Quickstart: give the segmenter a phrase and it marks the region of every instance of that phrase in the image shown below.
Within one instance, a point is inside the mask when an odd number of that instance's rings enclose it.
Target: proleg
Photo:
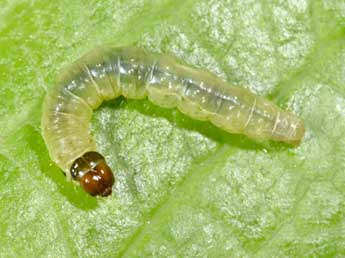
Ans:
[[[58,77],[56,84],[46,95],[43,106],[42,125],[42,134],[52,160],[65,172],[66,176],[79,183],[85,191],[92,195],[106,196],[111,194],[113,185],[115,181],[113,174],[102,155],[97,152],[95,142],[89,131],[89,125],[93,111],[100,106],[103,101],[114,99],[121,95],[127,98],[138,99],[147,98],[156,105],[167,108],[176,108],[185,114],[195,119],[209,121],[218,127],[230,133],[246,135],[253,139],[266,139],[284,142],[295,145],[299,144],[304,135],[304,128],[302,120],[292,113],[282,109],[262,97],[258,96],[243,88],[233,86],[206,70],[195,68],[172,56],[150,53],[138,48],[121,48],[106,47],[94,49],[64,69]]]

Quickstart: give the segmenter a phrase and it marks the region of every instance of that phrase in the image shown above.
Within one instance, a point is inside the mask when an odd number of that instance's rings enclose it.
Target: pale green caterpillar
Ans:
[[[89,124],[93,110],[100,106],[103,101],[113,99],[121,95],[134,99],[142,99],[147,97],[150,101],[159,106],[169,108],[177,107],[181,112],[195,119],[202,120],[208,120],[216,126],[230,133],[240,133],[254,139],[270,139],[276,141],[281,141],[295,145],[299,143],[304,134],[304,127],[302,121],[292,113],[284,111],[269,101],[253,94],[246,89],[232,86],[206,70],[194,68],[171,56],[149,53],[139,48],[98,48],[86,54],[63,71],[58,79],[57,83],[47,95],[44,102],[42,121],[42,133],[52,159],[67,175],[80,183],[89,194],[106,196],[110,194],[114,179],[111,170],[107,165],[104,159],[96,150],[95,142],[89,132]]]

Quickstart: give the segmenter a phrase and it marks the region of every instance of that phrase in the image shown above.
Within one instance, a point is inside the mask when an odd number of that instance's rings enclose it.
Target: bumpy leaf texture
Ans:
[[[166,0],[86,1],[2,0],[0,12],[0,231],[0,257],[332,257],[345,257],[345,3],[339,0],[283,0],[277,1],[235,0],[186,1]],[[102,200],[88,196],[82,189],[67,181],[59,169],[51,162],[40,132],[41,104],[46,91],[53,86],[54,78],[60,69],[93,47],[106,43],[119,46],[134,45],[158,52],[175,54],[193,65],[206,68],[239,87],[245,87],[300,115],[306,123],[306,135],[301,145],[296,149],[279,143],[252,141],[243,136],[227,134],[206,122],[195,121],[174,110],[159,108],[145,100],[137,101],[121,98],[107,103],[95,112],[91,126],[100,151],[105,154],[115,172],[117,180],[113,197]]]

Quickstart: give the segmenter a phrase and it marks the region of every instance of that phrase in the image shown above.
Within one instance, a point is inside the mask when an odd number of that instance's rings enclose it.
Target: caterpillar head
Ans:
[[[78,181],[85,191],[91,195],[95,196],[97,195],[104,196],[109,196],[112,192],[112,187],[115,181],[112,171],[106,162],[103,156],[97,152],[87,152],[80,157],[75,160],[70,169],[71,175],[74,180]]]

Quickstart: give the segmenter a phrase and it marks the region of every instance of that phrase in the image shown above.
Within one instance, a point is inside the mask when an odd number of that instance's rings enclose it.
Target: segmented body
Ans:
[[[59,77],[56,85],[47,95],[44,102],[42,122],[42,132],[51,157],[69,176],[72,163],[86,152],[96,150],[95,143],[89,132],[89,124],[93,110],[100,106],[103,101],[112,99],[122,95],[128,98],[141,99],[148,97],[150,101],[159,106],[169,108],[177,107],[180,111],[195,119],[202,120],[208,120],[218,127],[230,133],[241,133],[255,139],[268,139],[290,143],[298,143],[303,136],[304,130],[301,120],[291,113],[282,110],[264,98],[255,95],[243,88],[233,86],[205,70],[194,68],[171,56],[148,53],[143,50],[135,48],[98,48],[85,55],[64,70]]]

